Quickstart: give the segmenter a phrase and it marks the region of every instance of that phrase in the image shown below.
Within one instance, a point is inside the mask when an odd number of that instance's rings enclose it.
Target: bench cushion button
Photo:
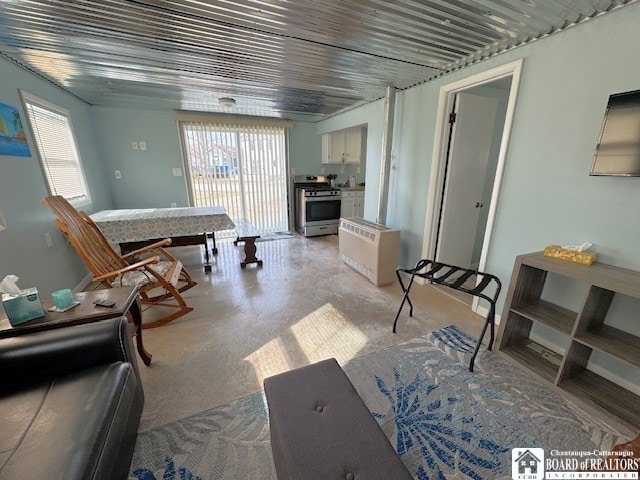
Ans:
[[[323,407],[320,405],[319,404],[316,408],[317,413],[318,412],[322,412],[323,411]]]
[[[354,477],[353,473],[350,472],[346,474],[346,479],[349,480],[354,480]]]

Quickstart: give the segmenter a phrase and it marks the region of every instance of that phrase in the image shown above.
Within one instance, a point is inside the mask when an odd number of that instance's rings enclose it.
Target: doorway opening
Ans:
[[[519,60],[444,86],[440,90],[432,166],[430,180],[422,258],[432,258],[441,262],[484,271],[499,195],[501,180],[506,158],[522,62]],[[471,305],[473,310],[480,313],[478,298],[457,298]]]

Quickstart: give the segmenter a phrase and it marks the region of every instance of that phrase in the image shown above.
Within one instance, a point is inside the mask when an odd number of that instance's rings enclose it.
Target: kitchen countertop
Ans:
[[[341,189],[339,190],[346,191],[364,191],[366,187],[362,186],[354,186],[352,187],[337,187]]]

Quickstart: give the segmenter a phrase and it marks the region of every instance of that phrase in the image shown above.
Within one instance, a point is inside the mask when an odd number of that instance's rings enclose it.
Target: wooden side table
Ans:
[[[123,287],[76,293],[73,294],[74,300],[81,304],[65,312],[51,312],[47,310],[53,305],[50,298],[42,301],[46,316],[23,323],[17,326],[12,327],[6,315],[0,316],[0,338],[4,338],[46,330],[94,322],[118,316],[127,315],[132,319],[135,327],[136,344],[138,352],[145,365],[150,365],[152,356],[144,349],[142,335],[142,317],[137,287]],[[94,305],[93,301],[99,298],[115,302],[115,307],[103,307]]]

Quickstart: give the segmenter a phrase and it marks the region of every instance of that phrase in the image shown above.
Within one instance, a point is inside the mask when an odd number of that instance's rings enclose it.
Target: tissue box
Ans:
[[[33,287],[34,288],[22,289],[20,295],[2,294],[2,305],[12,326],[15,326],[36,318],[43,317],[45,314],[38,293],[37,288]]]
[[[585,265],[590,265],[596,260],[596,252],[587,252],[585,251],[581,252],[565,249],[555,245],[549,245],[544,250],[544,255],[569,261]]]

